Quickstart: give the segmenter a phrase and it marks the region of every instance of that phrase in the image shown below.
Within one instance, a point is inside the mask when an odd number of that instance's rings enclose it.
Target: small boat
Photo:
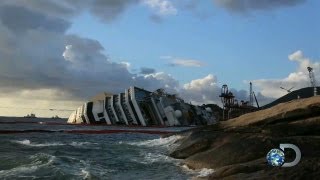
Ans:
[[[25,118],[37,118],[35,114],[33,113],[29,114],[27,114],[27,115],[23,117]]]
[[[56,116],[52,116],[52,119],[61,119],[59,116],[55,115]]]

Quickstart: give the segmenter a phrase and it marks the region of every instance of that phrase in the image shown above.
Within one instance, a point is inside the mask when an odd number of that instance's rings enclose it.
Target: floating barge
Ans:
[[[198,106],[186,103],[175,95],[165,93],[163,89],[159,89],[153,92],[148,91],[137,87],[131,87],[123,93],[115,94],[106,93],[102,93],[96,96],[90,101],[85,103],[73,112],[68,119],[67,123],[72,124],[96,124],[119,125],[148,126],[179,126],[202,125],[208,125],[216,123],[217,120],[211,108],[205,105]]]

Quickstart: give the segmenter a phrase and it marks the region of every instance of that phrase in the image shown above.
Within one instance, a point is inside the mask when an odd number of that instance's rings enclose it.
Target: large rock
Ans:
[[[311,117],[320,116],[320,96],[315,97],[303,99],[299,99],[294,101],[279,104],[271,108],[246,114],[241,116],[237,118],[232,119],[222,123],[224,126],[229,127],[243,126],[254,125],[265,125],[283,122],[295,121],[299,119],[305,119]]]
[[[320,97],[315,97],[307,99],[295,101],[278,105],[274,108],[260,111],[245,115],[217,125],[205,127],[191,132],[180,142],[181,144],[170,154],[172,157],[185,159],[185,163],[188,167],[193,169],[210,168],[215,169],[215,173],[210,176],[210,179],[270,179],[270,177],[278,179],[291,179],[309,177],[308,179],[319,177],[320,167],[319,163],[320,157]],[[300,149],[302,154],[302,158],[299,164],[292,168],[276,168],[268,166],[266,162],[265,157],[269,150],[273,148],[279,148],[279,143],[289,143],[297,145]],[[286,161],[292,161],[295,155],[293,151],[286,150]]]

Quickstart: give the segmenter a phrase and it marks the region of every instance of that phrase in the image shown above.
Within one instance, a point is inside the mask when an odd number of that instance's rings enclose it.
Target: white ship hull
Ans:
[[[96,124],[119,125],[157,126],[178,126],[199,125],[212,124],[216,122],[216,119],[211,111],[202,106],[195,106],[184,102],[180,99],[174,97],[174,96],[166,94],[157,94],[135,87],[131,87],[123,93],[116,95],[112,95],[108,94],[101,98],[86,103],[73,112],[68,119],[68,123],[73,124]]]

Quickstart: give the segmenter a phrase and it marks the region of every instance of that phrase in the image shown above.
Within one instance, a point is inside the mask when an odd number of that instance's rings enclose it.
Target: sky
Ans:
[[[38,116],[49,117],[56,115],[67,118],[71,112],[61,110],[73,110],[100,92],[120,93],[130,86],[138,86],[152,91],[163,87],[168,92],[177,94],[185,100],[194,104],[212,103],[220,104],[219,96],[222,84],[227,84],[238,100],[248,100],[249,81],[253,81],[253,88],[261,105],[287,94],[281,87],[297,89],[310,86],[307,67],[313,67],[316,79],[320,79],[320,23],[319,0],[183,0],[92,0],[88,1],[72,0],[3,0],[0,4],[0,116],[23,116],[32,112]]]

